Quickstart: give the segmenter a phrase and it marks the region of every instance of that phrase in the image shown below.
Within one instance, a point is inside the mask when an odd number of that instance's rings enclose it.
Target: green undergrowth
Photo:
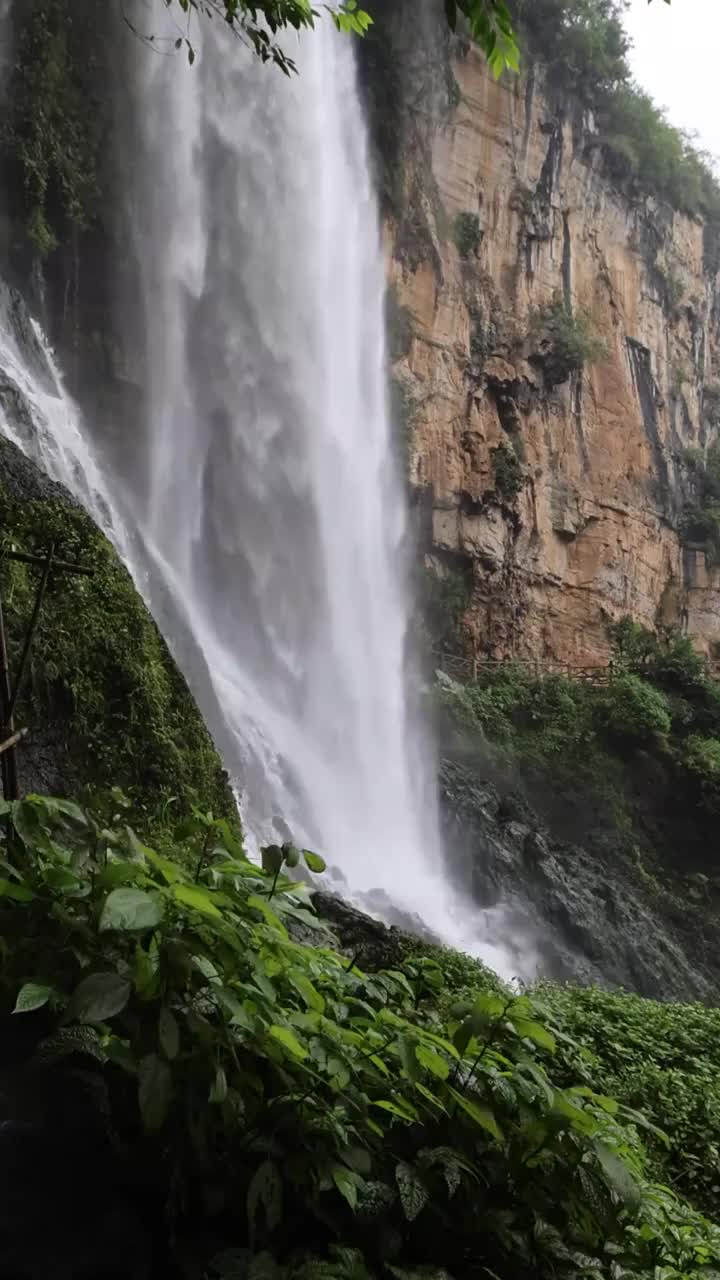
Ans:
[[[659,1140],[651,1130],[645,1136],[653,1176],[667,1183],[706,1212],[716,1217],[720,1212],[720,1010],[699,1005],[682,1005],[656,1002],[625,993],[547,987],[537,991],[552,1020],[569,1036],[572,1047],[563,1055],[561,1074],[568,1081],[583,1078],[594,1088],[612,1095],[626,1105],[637,1107],[667,1135],[668,1142]]]
[[[128,1152],[168,1188],[164,1227],[182,1256],[187,1276],[454,1280],[538,1278],[679,1280],[720,1269],[720,1229],[684,1203],[670,1187],[654,1182],[645,1143],[666,1141],[638,1109],[589,1086],[583,1042],[562,1025],[559,1005],[548,1018],[534,995],[503,990],[470,960],[418,947],[397,970],[366,973],[337,952],[331,932],[313,914],[307,885],[287,876],[303,857],[312,875],[322,870],[322,861],[289,845],[267,847],[261,867],[251,864],[227,823],[199,813],[177,830],[175,856],[161,855],[120,822],[109,828],[70,802],[30,796],[2,810],[6,816],[0,894],[0,1005],[43,1030],[28,1070],[77,1067]]]
[[[218,756],[187,687],[152,620],[112,547],[84,511],[59,498],[16,498],[8,485],[0,485],[0,577],[13,678],[16,671],[41,572],[39,568],[8,560],[2,553],[13,545],[27,552],[44,552],[54,539],[59,559],[92,567],[93,577],[51,574],[16,715],[17,723],[30,729],[29,749],[48,735],[56,766],[67,780],[79,779],[90,789],[122,787],[155,829],[165,822],[168,812],[177,818],[197,802],[226,815],[234,812],[233,801]]]
[[[694,844],[683,846],[684,853],[712,860],[715,843],[713,834],[720,809],[720,685],[710,677],[688,638],[672,630],[654,634],[626,619],[613,629],[613,652],[608,683],[593,685],[561,675],[543,675],[513,663],[479,670],[478,678],[465,684],[440,673],[435,698],[457,733],[479,743],[500,768],[514,770],[537,785],[548,779],[566,807],[576,800],[581,808],[589,799],[620,830],[656,836],[656,847],[671,846],[683,821]],[[674,827],[666,828],[667,809],[674,811]]]

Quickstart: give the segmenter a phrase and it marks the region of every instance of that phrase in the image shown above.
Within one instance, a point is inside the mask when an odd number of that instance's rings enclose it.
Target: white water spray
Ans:
[[[52,409],[32,370],[19,368],[16,352],[3,352],[41,424],[41,462],[86,503],[118,544],[177,655],[243,794],[246,820],[258,838],[274,838],[274,814],[343,871],[351,895],[381,889],[384,903],[416,914],[441,937],[483,956],[506,974],[512,966],[503,947],[491,945],[492,915],[460,902],[447,881],[438,828],[434,763],[408,692],[406,642],[409,608],[404,566],[405,502],[388,415],[383,327],[383,261],[351,48],[325,20],[301,44],[298,76],[290,80],[251,61],[218,23],[205,28],[200,62],[193,68],[138,47],[139,138],[132,140],[138,151],[131,198],[134,240],[143,283],[147,376],[144,442],[122,493],[116,476],[102,476],[45,352]],[[107,497],[121,504],[134,535],[131,548]],[[205,698],[198,670],[210,675],[213,697]]]

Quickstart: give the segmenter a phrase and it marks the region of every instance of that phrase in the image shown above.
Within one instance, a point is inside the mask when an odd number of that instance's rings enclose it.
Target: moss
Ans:
[[[62,753],[62,775],[82,778],[88,789],[102,789],[117,785],[145,812],[151,827],[157,828],[171,802],[173,819],[190,811],[194,803],[223,814],[234,814],[234,805],[220,761],[186,685],[117,554],[86,513],[64,497],[60,488],[42,482],[24,496],[17,482],[19,454],[4,441],[0,447],[0,527],[3,547],[13,543],[27,552],[44,550],[54,540],[59,557],[92,567],[92,578],[57,574],[51,576],[33,645],[29,675],[18,704],[17,721],[42,735],[44,726],[54,726],[54,751]],[[12,671],[16,666],[35,595],[39,569],[2,558],[0,570]]]

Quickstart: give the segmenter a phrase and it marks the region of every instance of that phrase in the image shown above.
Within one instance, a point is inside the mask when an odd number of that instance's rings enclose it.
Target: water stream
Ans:
[[[491,942],[492,919],[459,901],[448,881],[439,833],[433,752],[415,703],[407,661],[406,503],[387,404],[383,314],[384,268],[351,45],[325,20],[293,50],[300,74],[291,79],[253,62],[219,22],[194,33],[199,56],[195,66],[137,45],[134,112],[127,112],[122,151],[137,158],[124,183],[142,289],[142,315],[128,311],[124,324],[141,330],[146,359],[145,414],[122,480],[104,467],[36,329],[37,369],[25,367],[17,340],[0,353],[33,406],[42,462],[89,506],[119,547],[184,669],[242,795],[246,824],[259,840],[282,830],[322,852],[340,871],[351,896],[381,891],[374,904],[417,913],[434,932],[507,970],[505,951]]]

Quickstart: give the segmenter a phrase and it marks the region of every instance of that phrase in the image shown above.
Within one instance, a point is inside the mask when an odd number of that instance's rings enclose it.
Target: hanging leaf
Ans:
[[[97,1023],[107,1021],[122,1011],[127,1003],[131,990],[130,983],[113,972],[90,975],[81,981],[73,993],[68,1010],[69,1020],[84,1023]]]
[[[356,1177],[346,1168],[341,1165],[335,1165],[332,1170],[332,1177],[336,1187],[353,1210],[357,1207],[358,1199],[358,1187]]]
[[[319,855],[311,851],[304,849],[302,853],[305,863],[309,870],[318,874],[326,871],[326,864],[323,858]]]
[[[169,1008],[163,1006],[159,1014],[158,1036],[160,1046],[166,1058],[171,1061],[177,1057],[179,1051],[180,1041],[179,1027],[176,1018]]]
[[[296,846],[291,843],[285,843],[282,848],[285,864],[290,868],[294,868],[298,866],[300,857],[300,851]]]
[[[228,1093],[228,1088],[226,1074],[222,1067],[218,1065],[214,1080],[209,1093],[209,1103],[221,1103],[226,1100]]]
[[[140,1109],[146,1131],[150,1133],[156,1133],[161,1129],[167,1114],[170,1102],[172,1087],[172,1077],[169,1065],[154,1053],[145,1056],[140,1062],[138,1072]]]
[[[163,901],[159,893],[150,893],[134,887],[121,887],[112,891],[106,900],[100,918],[99,931],[115,930],[129,932],[153,929],[163,920]]]
[[[641,1202],[641,1193],[638,1185],[623,1160],[603,1142],[596,1140],[593,1144],[594,1151],[610,1188],[628,1208],[637,1209]]]
[[[395,1176],[405,1217],[409,1221],[414,1221],[427,1203],[429,1198],[428,1190],[418,1172],[413,1166],[401,1161],[396,1165]]]
[[[387,1100],[372,1100],[371,1105],[387,1111],[401,1119],[408,1121],[418,1121],[418,1114],[415,1108],[404,1099],[399,1098],[395,1101]]]
[[[20,990],[17,997],[13,1013],[30,1012],[46,1005],[52,994],[52,988],[48,986],[34,983],[26,983]]]
[[[539,1022],[522,1018],[514,1018],[510,1012],[510,1019],[517,1032],[522,1038],[531,1040],[536,1044],[554,1053],[556,1049],[555,1038],[550,1031]]]
[[[251,1244],[254,1244],[257,1232],[258,1211],[262,1208],[264,1214],[265,1226],[268,1233],[276,1229],[282,1219],[282,1178],[274,1162],[268,1159],[257,1168],[249,1184],[246,1198],[248,1227]]]

